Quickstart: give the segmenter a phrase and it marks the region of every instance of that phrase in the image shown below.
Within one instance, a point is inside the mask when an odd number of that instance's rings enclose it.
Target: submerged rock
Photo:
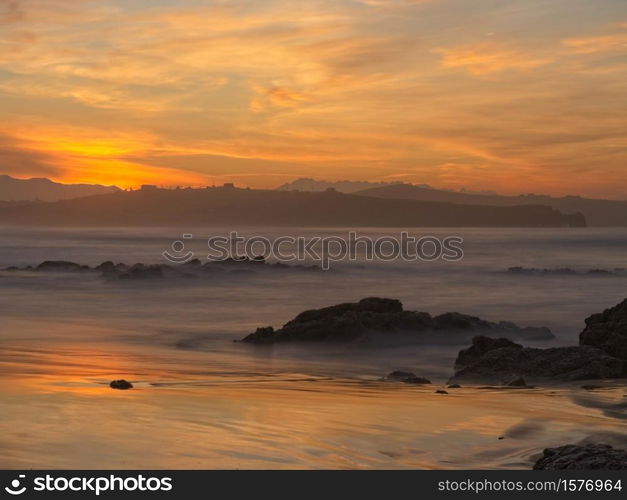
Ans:
[[[600,313],[592,315],[585,320],[586,326],[579,336],[580,345],[594,346],[601,349],[612,356],[627,360],[627,298],[619,304]]]
[[[397,381],[414,384],[431,384],[430,380],[425,378],[416,376],[413,372],[397,371],[394,371],[387,375],[386,380]]]
[[[627,470],[627,451],[613,448],[612,446],[605,444],[589,444],[585,445],[569,445],[553,448],[548,448],[543,451],[543,456],[537,460],[533,467],[534,470]]]
[[[579,380],[591,379],[618,378],[624,375],[625,363],[620,359],[610,356],[600,349],[589,346],[558,347],[545,349],[524,347],[505,339],[493,339],[480,336],[474,338],[471,347],[460,351],[455,364],[456,372],[451,381],[466,380],[485,383],[497,383],[513,378],[517,379],[523,376],[532,379]]]
[[[506,334],[530,339],[545,338],[553,338],[552,334],[548,328],[521,328],[510,322],[493,323],[476,317],[457,313],[447,313],[434,317],[425,312],[405,311],[400,300],[385,298],[370,297],[363,299],[356,303],[344,303],[319,309],[304,311],[288,322],[282,328],[262,327],[245,337],[242,342],[261,344],[290,341],[333,341],[346,342],[366,340],[385,340],[424,341],[440,343],[463,341],[478,333],[489,333]]]
[[[110,382],[109,386],[113,389],[123,390],[127,390],[133,388],[133,385],[129,382],[123,379],[119,379],[121,380],[115,380]]]

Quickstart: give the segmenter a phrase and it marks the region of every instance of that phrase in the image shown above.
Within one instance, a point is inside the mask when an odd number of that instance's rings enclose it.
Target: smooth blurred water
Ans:
[[[594,410],[569,403],[570,392],[493,393],[471,389],[442,397],[429,388],[409,388],[377,382],[392,369],[409,369],[442,385],[450,375],[458,346],[418,346],[381,349],[299,346],[269,348],[233,343],[260,326],[280,326],[303,310],[374,296],[399,298],[406,308],[436,313],[458,311],[495,321],[508,320],[523,325],[547,325],[558,335],[553,345],[575,344],[585,318],[625,299],[627,278],[618,276],[521,276],[503,272],[510,266],[545,268],[569,267],[580,271],[626,267],[627,229],[428,229],[411,231],[417,236],[462,236],[465,255],[460,262],[364,262],[340,262],[325,272],[291,271],[215,276],[204,279],[106,282],[94,274],[64,273],[0,272],[0,373],[5,381],[0,402],[0,466],[5,467],[458,467],[519,467],[531,453],[554,442],[620,429],[620,423]],[[159,229],[2,229],[0,267],[35,265],[44,260],[68,260],[91,265],[106,261],[165,263],[161,253],[185,233],[195,234],[186,244],[201,260],[206,255],[206,235],[228,233],[223,229]],[[495,439],[510,426],[537,417],[542,421],[532,443],[528,436],[513,443]],[[269,229],[240,231],[246,235],[345,236],[348,231]],[[135,381],[137,388],[126,393],[109,390],[105,384],[115,377]],[[400,230],[360,229],[359,235],[398,235]],[[621,397],[621,388],[604,393],[605,398]]]

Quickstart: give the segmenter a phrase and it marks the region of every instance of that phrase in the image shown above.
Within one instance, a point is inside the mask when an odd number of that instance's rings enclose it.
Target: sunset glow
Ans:
[[[45,177],[62,182],[85,182],[132,187],[144,184],[201,186],[227,182],[269,189],[299,177],[422,183],[449,189],[494,190],[508,195],[528,192],[627,199],[627,11],[624,0],[356,0],[295,2],[238,0],[102,0],[0,0],[0,172],[18,177]]]

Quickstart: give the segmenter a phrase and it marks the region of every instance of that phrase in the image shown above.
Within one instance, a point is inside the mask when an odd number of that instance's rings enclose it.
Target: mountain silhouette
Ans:
[[[342,193],[335,191],[311,192],[242,189],[226,186],[196,189],[159,189],[149,185],[138,191],[121,192],[46,203],[37,203],[0,208],[0,224],[7,225],[103,226],[236,225],[256,226],[347,227],[541,227],[585,226],[585,218],[580,214],[566,215],[547,206],[503,206],[471,205],[401,199],[389,199]]]
[[[32,201],[36,200],[45,201],[56,201],[112,192],[119,191],[119,188],[112,186],[107,186],[83,184],[65,184],[57,183],[45,178],[17,179],[7,175],[0,175],[0,201]]]

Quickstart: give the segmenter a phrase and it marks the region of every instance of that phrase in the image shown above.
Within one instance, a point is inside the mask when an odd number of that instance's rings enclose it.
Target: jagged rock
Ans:
[[[505,339],[494,339],[481,337],[474,338],[471,348],[461,350],[455,363],[456,371],[452,381],[466,380],[485,383],[498,383],[504,379],[524,377],[531,379],[579,380],[592,379],[615,378],[623,376],[625,367],[623,360],[610,356],[602,350],[589,346],[577,346],[542,349],[525,347]]]
[[[592,315],[585,320],[586,326],[579,336],[579,341],[580,345],[594,346],[601,349],[612,356],[627,360],[627,298],[619,304],[600,313]]]
[[[478,333],[494,333],[533,338],[552,338],[552,334],[548,328],[521,328],[510,322],[493,323],[479,318],[458,313],[447,313],[434,317],[424,312],[405,311],[400,301],[394,299],[371,297],[363,299],[356,303],[344,303],[319,309],[304,311],[288,322],[281,328],[276,330],[271,327],[260,328],[243,339],[244,342],[262,344],[289,341],[334,341],[349,342],[359,340],[370,340],[383,334],[386,340],[394,339],[407,341],[452,342],[463,341]]]
[[[507,347],[522,348],[522,345],[513,342],[506,338],[493,338],[485,336],[477,336],[472,339],[472,345],[468,348],[461,350],[455,362],[455,368],[459,369],[477,362],[489,351],[501,348]]]
[[[605,444],[587,444],[582,446],[574,445],[569,445],[553,448],[548,448],[543,451],[543,456],[537,460],[533,467],[534,470],[627,470],[627,451],[613,448],[612,446]]]
[[[115,380],[110,382],[109,386],[113,389],[123,390],[127,390],[133,388],[133,385],[129,382],[123,379],[119,379],[121,380]]]
[[[396,370],[387,375],[386,380],[398,381],[406,383],[417,384],[431,384],[430,380],[425,378],[416,376],[413,372],[408,372]]]

